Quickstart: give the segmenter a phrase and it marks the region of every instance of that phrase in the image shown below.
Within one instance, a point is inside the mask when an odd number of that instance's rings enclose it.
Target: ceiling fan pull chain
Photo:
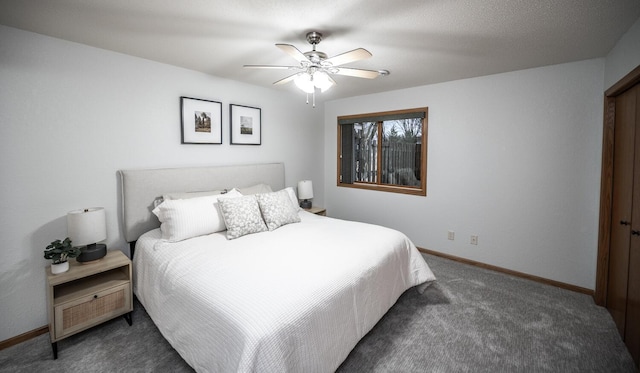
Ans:
[[[314,90],[312,94],[313,106],[314,109],[315,107],[315,87]]]
[[[308,106],[309,102],[309,95],[310,94],[306,93],[306,103]]]

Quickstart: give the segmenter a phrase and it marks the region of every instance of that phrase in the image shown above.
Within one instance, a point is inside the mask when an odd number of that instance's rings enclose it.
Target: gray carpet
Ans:
[[[422,296],[413,288],[405,293],[369,334],[364,337],[339,368],[339,372],[636,372],[633,362],[615,328],[613,321],[606,310],[595,305],[589,296],[517,278],[431,256],[424,255],[438,279]],[[0,352],[0,372],[192,372],[190,368],[163,338],[140,305],[136,303],[131,327],[119,318],[59,342],[59,359],[53,360],[47,334],[43,335]]]

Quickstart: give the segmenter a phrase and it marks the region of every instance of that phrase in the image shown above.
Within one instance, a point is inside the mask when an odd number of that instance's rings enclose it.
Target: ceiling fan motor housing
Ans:
[[[322,34],[318,32],[313,31],[308,33],[307,32],[306,39],[307,41],[314,46],[314,50],[315,49],[315,45],[319,44],[321,42],[322,38]]]
[[[322,39],[322,34],[318,32],[313,31],[306,34],[306,38],[308,42],[312,45],[312,51],[310,51],[303,53],[309,60],[314,65],[318,65],[324,60],[328,57],[326,53],[320,51],[316,51],[316,45],[319,44]]]

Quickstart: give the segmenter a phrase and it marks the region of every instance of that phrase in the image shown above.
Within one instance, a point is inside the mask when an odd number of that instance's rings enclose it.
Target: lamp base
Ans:
[[[312,207],[312,202],[310,200],[306,199],[300,202],[300,207],[304,209],[308,209]]]
[[[75,259],[79,262],[84,263],[98,260],[104,257],[107,253],[107,249],[105,244],[92,244],[82,248],[81,254]]]

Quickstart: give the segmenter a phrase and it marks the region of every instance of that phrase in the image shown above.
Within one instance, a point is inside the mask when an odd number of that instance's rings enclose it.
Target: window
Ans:
[[[338,186],[359,188],[426,196],[427,117],[428,108],[414,109],[338,117]]]

